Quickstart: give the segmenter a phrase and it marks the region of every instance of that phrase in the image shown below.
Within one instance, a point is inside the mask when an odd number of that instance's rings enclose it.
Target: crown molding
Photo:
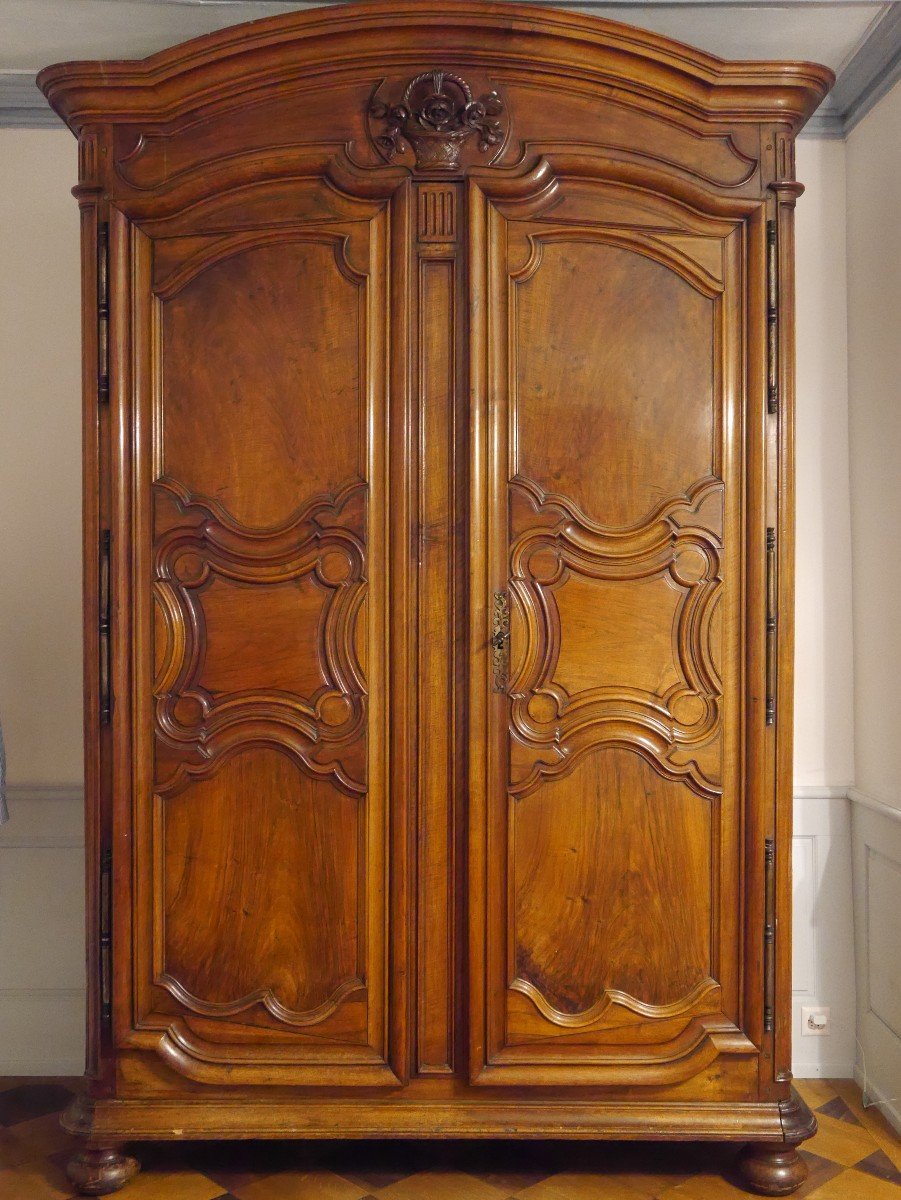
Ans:
[[[809,119],[799,133],[798,137],[837,140],[844,140],[847,132],[842,114],[824,111],[822,106]]]
[[[875,21],[859,47],[838,72],[836,82],[827,98],[805,125],[802,135],[844,139],[870,110],[901,78],[901,2],[889,3],[885,12]]]
[[[901,77],[901,2],[887,4],[886,10],[874,21],[862,43],[841,69],[831,93],[805,125],[801,136],[842,140]],[[0,71],[0,128],[64,128],[63,123],[51,109],[35,83],[35,75],[27,71]],[[158,5],[208,7],[247,6],[249,0],[153,0]],[[730,7],[756,7],[771,3],[803,8],[817,4],[821,0],[729,0]],[[549,0],[552,7],[589,9],[607,4],[610,0],[583,0],[579,5],[567,0]],[[655,6],[676,8],[699,3],[714,7],[724,0],[654,0]],[[619,0],[638,9],[646,0]],[[298,7],[296,0],[285,0],[285,7]]]
[[[0,128],[65,128],[63,122],[50,108],[35,82],[35,74],[22,71],[0,71]]]

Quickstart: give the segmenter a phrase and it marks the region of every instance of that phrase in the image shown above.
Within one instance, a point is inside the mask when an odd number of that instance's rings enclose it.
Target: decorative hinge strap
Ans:
[[[112,944],[111,905],[111,850],[107,848],[101,852],[100,875],[100,901],[99,924],[100,928],[99,947],[101,1020],[107,1023],[111,1020],[111,966]]]
[[[777,569],[776,536],[774,527],[768,527],[766,531],[766,637],[765,724],[771,725],[775,724],[776,706],[777,614]]]
[[[498,591],[494,593],[491,643],[492,649],[493,688],[498,692],[506,692],[508,680],[510,626],[509,599],[506,591]]]
[[[97,379],[98,401],[106,404],[109,399],[109,319],[110,309],[109,286],[109,247],[108,226],[102,223],[98,229],[97,254]]]
[[[111,535],[109,530],[102,530],[100,534],[98,572],[98,644],[99,666],[99,714],[101,723],[105,725],[110,723],[112,708],[111,663]]]
[[[777,228],[775,220],[769,220],[767,226],[767,412],[774,415],[778,409],[778,327],[779,318],[778,307],[778,261]]]
[[[764,1032],[772,1032],[774,1028],[775,970],[775,840],[768,837],[765,841],[764,856],[764,884],[765,904],[764,927],[764,999],[763,1022]]]

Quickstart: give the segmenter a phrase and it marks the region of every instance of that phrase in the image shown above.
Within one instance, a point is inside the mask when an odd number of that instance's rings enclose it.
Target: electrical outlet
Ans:
[[[826,1007],[802,1007],[802,1036],[820,1036],[827,1035],[831,1032],[830,1025],[830,1009]]]

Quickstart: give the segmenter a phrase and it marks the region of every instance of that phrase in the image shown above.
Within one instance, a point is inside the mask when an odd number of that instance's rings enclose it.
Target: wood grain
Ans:
[[[455,684],[460,647],[457,640],[460,623],[455,598],[462,555],[457,523],[458,335],[459,290],[455,243],[457,190],[442,186],[439,210],[434,191],[418,204],[420,246],[429,245],[429,252],[419,256],[417,325],[419,329],[419,454],[420,470],[418,575],[419,579],[418,670],[419,691],[418,984],[417,1038],[419,1075],[442,1074],[453,1071],[455,1020],[459,991],[456,968],[458,935],[456,887],[459,820],[457,747],[460,725]],[[445,257],[436,257],[442,245]]]
[[[64,63],[41,72],[40,85],[79,138],[84,280],[85,586],[89,1095],[67,1121],[89,1140],[100,1184],[120,1183],[118,1143],[130,1137],[461,1135],[746,1138],[756,1146],[798,1144],[811,1124],[789,1092],[792,396],[793,137],[828,89],[831,73],[810,63],[727,63],[648,32],[556,9],[473,0],[378,2],[290,14],[221,32],[133,63]],[[767,413],[766,220],[778,237],[778,412]],[[111,568],[111,713],[100,713],[99,551],[108,534]],[[766,528],[775,530],[775,724],[765,723]],[[764,996],[764,844],[775,839],[776,945],[773,995]],[[112,1011],[101,1005],[100,864],[112,860]],[[110,289],[106,399],[98,253],[108,224]]]

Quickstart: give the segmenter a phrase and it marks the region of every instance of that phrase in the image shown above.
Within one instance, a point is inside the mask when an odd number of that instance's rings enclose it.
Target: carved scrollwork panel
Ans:
[[[279,1022],[298,1027],[320,1024],[335,1013],[344,1000],[357,993],[365,993],[365,984],[358,978],[349,979],[340,984],[328,998],[314,1008],[301,1012],[293,1011],[282,1003],[272,988],[261,988],[236,1000],[219,1003],[205,1000],[192,994],[183,984],[166,972],[155,980],[158,986],[164,987],[183,1007],[202,1016],[217,1017],[226,1017],[244,1013],[259,1004]]]
[[[685,996],[669,1004],[657,1005],[644,1002],[619,989],[605,989],[600,998],[585,1010],[577,1012],[566,1012],[554,1006],[543,992],[531,981],[517,976],[510,984],[510,989],[527,997],[539,1014],[554,1025],[570,1031],[588,1030],[613,1021],[619,1026],[626,1023],[629,1014],[636,1018],[635,1025],[648,1020],[665,1021],[701,1011],[717,1012],[721,999],[720,985],[710,977],[703,980]]]
[[[459,169],[462,148],[473,138],[480,154],[495,157],[506,141],[504,101],[494,89],[476,98],[469,83],[460,75],[441,69],[430,69],[419,74],[408,81],[399,99],[392,101],[385,97],[390,93],[384,81],[376,87],[371,98],[368,113],[370,138],[377,151],[387,163],[402,158],[408,147],[415,157],[416,170],[426,172],[453,172]]]
[[[721,539],[710,511],[722,510],[722,482],[711,476],[698,481],[686,494],[662,502],[646,522],[625,530],[609,530],[595,524],[563,497],[546,495],[536,484],[517,476],[512,485],[514,539],[511,549],[511,589],[522,632],[510,685],[511,791],[518,798],[530,793],[544,777],[566,775],[583,754],[606,744],[621,744],[639,751],[665,778],[685,780],[698,794],[712,799],[721,793],[720,744],[722,687],[717,664],[715,626],[721,589]],[[578,638],[569,636],[573,621],[579,624]],[[567,588],[575,592],[572,604],[567,604]]]
[[[314,777],[328,777],[349,794],[365,793],[366,684],[356,645],[356,627],[365,596],[365,484],[352,483],[335,497],[316,498],[281,528],[263,531],[241,528],[209,500],[188,496],[170,479],[157,483],[158,501],[169,511],[155,548],[153,592],[158,605],[160,641],[154,699],[159,762],[167,767],[158,781],[159,794],[171,793],[188,778],[209,775],[219,759],[248,745],[264,743],[284,748]],[[241,665],[238,675],[230,669],[235,660]]]

